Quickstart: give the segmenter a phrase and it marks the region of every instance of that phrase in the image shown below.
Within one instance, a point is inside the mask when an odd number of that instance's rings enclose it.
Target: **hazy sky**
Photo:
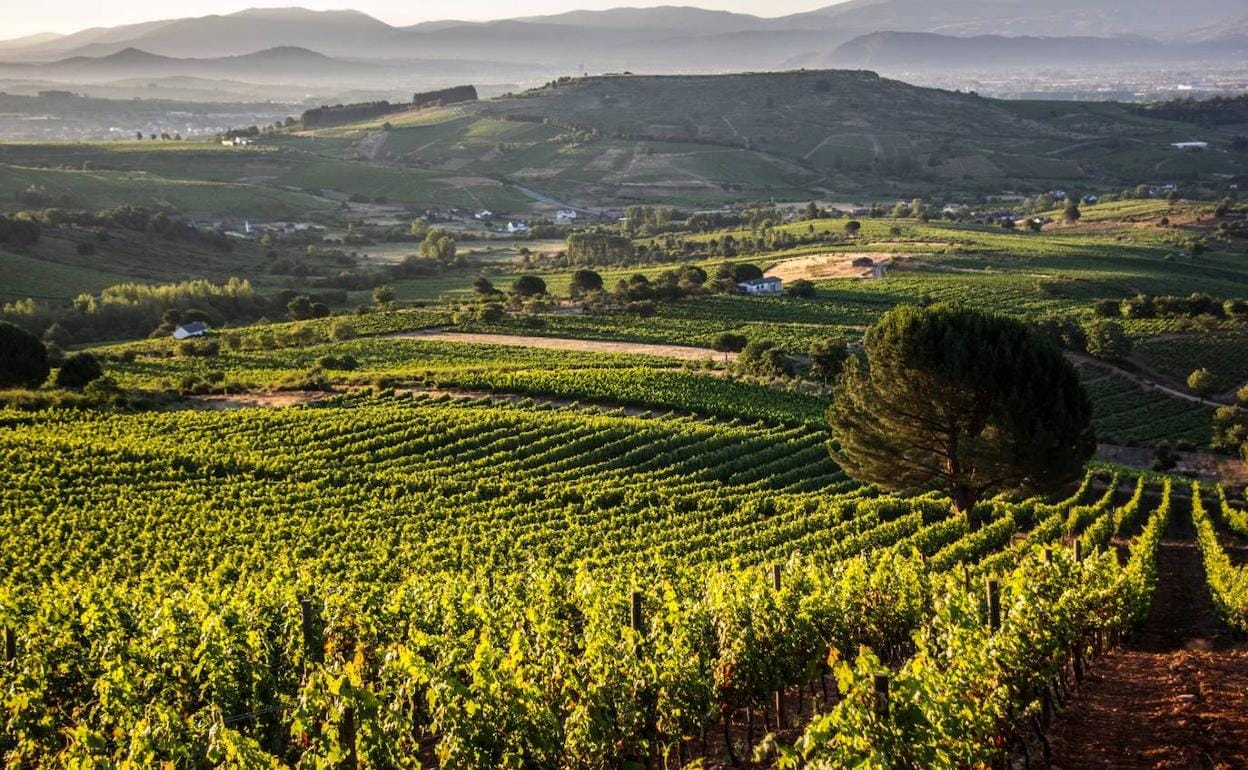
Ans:
[[[555,13],[578,9],[601,9],[625,5],[650,6],[665,4],[707,7],[765,16],[778,16],[827,6],[841,0],[654,0],[650,2],[623,0],[406,0],[315,0],[279,2],[264,2],[241,0],[126,0],[122,2],[102,2],[98,0],[56,0],[52,2],[24,2],[20,0],[0,0],[0,40],[41,32],[71,32],[94,26],[114,26],[147,20],[228,13],[256,6],[296,5],[320,10],[350,7],[393,24],[409,24],[427,20],[456,19],[478,20]]]

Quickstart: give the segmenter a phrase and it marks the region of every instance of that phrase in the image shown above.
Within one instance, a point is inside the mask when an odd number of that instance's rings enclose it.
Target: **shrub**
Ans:
[[[579,269],[573,275],[571,281],[571,294],[575,297],[597,291],[603,290],[603,280],[600,274],[594,271],[586,269]]]
[[[501,322],[505,316],[505,312],[503,307],[496,303],[489,303],[479,307],[476,314],[476,319],[482,323],[493,324]]]
[[[772,377],[783,376],[791,373],[791,367],[787,356],[783,350],[770,340],[756,340],[748,343],[742,351],[737,361],[738,368],[745,373],[762,377]]]
[[[120,403],[124,398],[125,392],[111,377],[101,376],[88,383],[83,389],[83,394],[97,404],[106,405],[112,405]]]
[[[748,339],[742,335],[728,332],[724,332],[716,336],[712,343],[712,348],[719,352],[739,352],[743,350],[748,343]]]
[[[332,341],[341,342],[352,339],[358,336],[355,327],[345,320],[337,320],[331,326],[329,332],[329,336]]]
[[[789,296],[797,298],[813,298],[816,294],[816,290],[813,283],[805,279],[796,279],[789,284],[786,288],[786,292]]]
[[[103,376],[103,369],[97,357],[89,352],[81,352],[70,355],[65,360],[58,372],[55,382],[57,386],[77,390],[81,390],[87,385]]]
[[[1096,301],[1093,308],[1096,316],[1104,318],[1112,318],[1121,316],[1121,302],[1111,299],[1102,299]]]
[[[763,272],[758,266],[748,263],[741,263],[732,266],[731,271],[731,277],[734,282],[739,284],[747,281],[761,279],[763,276]]]
[[[378,307],[386,307],[395,302],[397,296],[393,288],[384,285],[373,288],[372,295],[373,304]]]
[[[37,337],[22,328],[7,322],[0,322],[0,388],[37,388],[45,382],[50,371],[46,347]]]
[[[1086,346],[1087,352],[1096,357],[1112,361],[1121,360],[1131,353],[1132,345],[1131,340],[1118,322],[1106,319],[1099,319],[1086,326]]]
[[[178,342],[175,350],[178,355],[184,357],[209,357],[216,356],[219,352],[219,343],[215,340],[202,340],[189,339]],[[275,343],[273,347],[277,347]]]
[[[811,363],[809,374],[811,378],[828,383],[832,382],[840,373],[849,355],[848,345],[842,340],[816,341],[811,347],[808,353]]]
[[[327,370],[352,371],[356,370],[359,365],[357,359],[350,355],[337,356],[335,355],[325,355],[318,359],[317,364],[319,368]]]
[[[1215,392],[1217,384],[1216,379],[1212,373],[1206,368],[1200,368],[1191,372],[1187,378],[1186,383],[1189,389],[1203,397],[1208,396]]]

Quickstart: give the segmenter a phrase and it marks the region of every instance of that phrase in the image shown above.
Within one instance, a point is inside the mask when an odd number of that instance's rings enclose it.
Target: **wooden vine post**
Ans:
[[[343,710],[340,739],[346,753],[340,766],[341,770],[358,770],[359,765],[357,753],[356,738],[355,710],[352,706]]]
[[[639,642],[644,633],[643,598],[642,592],[634,590],[631,594],[630,599],[630,615],[629,622],[630,628],[639,636]]]
[[[1001,626],[1000,590],[998,581],[990,579],[986,581],[986,591],[989,629],[994,632],[998,631]]]
[[[15,630],[11,627],[6,625],[4,629],[3,637],[4,661],[9,662],[15,660],[17,656],[17,642]]]
[[[880,719],[887,720],[890,715],[890,699],[889,690],[890,678],[888,674],[876,674],[874,677],[874,705],[876,714]]]
[[[776,729],[781,730],[786,727],[786,718],[784,704],[784,693],[783,688],[779,688],[774,693],[774,706],[776,722]],[[773,589],[778,592],[782,589],[782,565],[778,563],[772,565],[771,570],[771,580]]]
[[[307,597],[300,597],[299,601],[301,613],[301,626],[304,649],[307,660],[316,663],[323,662],[324,658],[323,646],[317,643],[315,610],[311,599]]]

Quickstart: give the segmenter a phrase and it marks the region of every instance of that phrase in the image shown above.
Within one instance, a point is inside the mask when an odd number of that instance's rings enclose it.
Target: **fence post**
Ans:
[[[783,689],[777,689],[774,694],[774,703],[776,715],[776,728],[781,731],[787,726],[786,722],[784,698],[784,693]],[[800,687],[799,689],[799,697],[800,695]]]
[[[888,719],[890,714],[889,689],[889,674],[875,674],[874,679],[875,713],[882,719]]]
[[[988,623],[990,630],[995,632],[1000,629],[1001,623],[1000,600],[999,584],[998,581],[989,579],[986,584],[988,616]]]
[[[17,642],[15,630],[11,627],[6,625],[4,628],[3,638],[4,652],[4,659],[6,662],[15,660],[17,656]]]
[[[780,563],[772,564],[771,573],[771,577],[773,589],[777,591],[781,590],[782,582],[782,566]]]
[[[631,594],[630,607],[630,628],[640,636],[644,634],[644,624],[642,600],[642,592],[634,590]]]
[[[1076,539],[1073,544],[1073,553],[1075,562],[1080,563],[1083,559],[1082,544],[1080,539]]]

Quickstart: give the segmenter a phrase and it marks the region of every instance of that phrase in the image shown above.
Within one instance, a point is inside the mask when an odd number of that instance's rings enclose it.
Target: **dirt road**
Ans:
[[[719,361],[736,359],[736,353],[722,353],[706,348],[671,345],[574,339],[534,336],[449,332],[436,329],[390,335],[390,338],[512,346],[573,351],[641,355],[689,361],[700,361],[710,358]]]

